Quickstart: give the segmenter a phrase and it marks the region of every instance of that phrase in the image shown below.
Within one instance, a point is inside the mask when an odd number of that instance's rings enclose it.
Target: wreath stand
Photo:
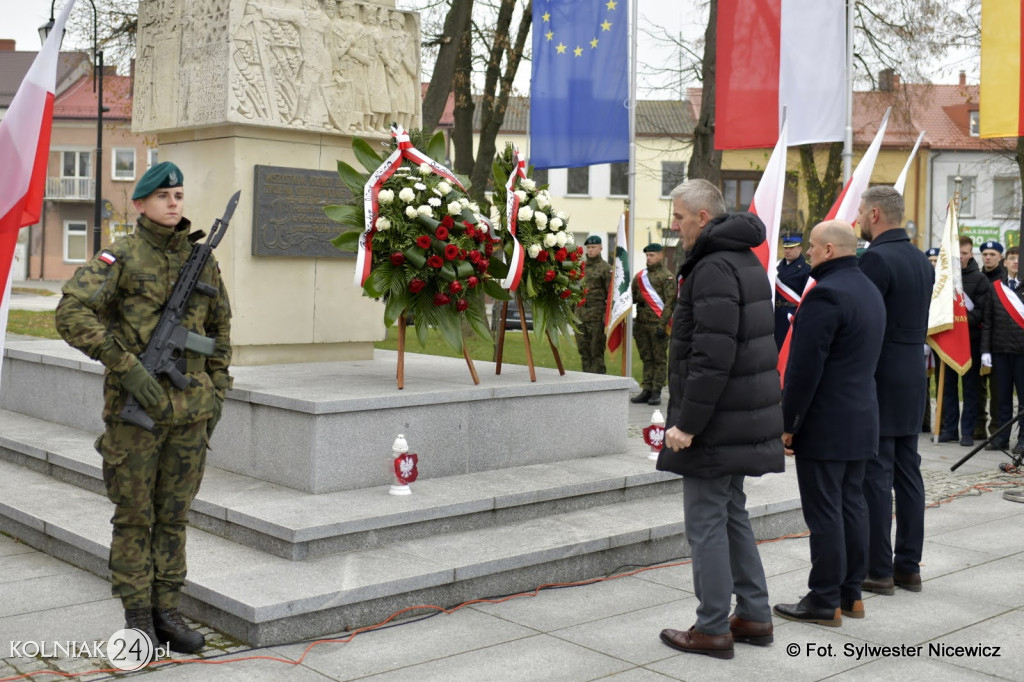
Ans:
[[[397,387],[400,390],[404,388],[404,362],[405,346],[407,323],[404,312],[398,319],[398,355],[396,375]],[[479,377],[469,353],[465,337],[463,336],[462,352],[472,379],[475,386],[480,383]]]
[[[536,382],[536,373],[532,355],[529,334],[526,321],[525,307],[521,299],[517,295],[516,300],[519,312],[521,330],[523,335],[526,358],[531,382]],[[503,301],[502,310],[498,334],[495,374],[500,376],[502,365],[506,324],[508,315],[509,301]],[[548,336],[548,342],[551,348],[560,375],[565,375],[565,370],[557,348]]]

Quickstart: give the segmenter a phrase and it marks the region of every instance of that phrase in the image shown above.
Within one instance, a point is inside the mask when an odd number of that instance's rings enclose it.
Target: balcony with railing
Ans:
[[[57,177],[47,177],[45,198],[51,200],[90,201],[95,200],[95,180],[91,178]]]

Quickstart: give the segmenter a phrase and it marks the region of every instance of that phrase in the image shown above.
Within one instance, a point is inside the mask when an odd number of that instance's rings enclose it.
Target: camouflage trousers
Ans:
[[[582,371],[591,373],[606,374],[605,358],[606,334],[603,319],[599,319],[595,321],[582,320],[575,337],[582,365]]]
[[[656,324],[639,324],[634,327],[633,335],[636,343],[638,353],[642,361],[643,369],[641,388],[659,395],[666,382],[668,337],[658,338],[657,331],[663,327]]]
[[[202,481],[207,447],[206,420],[192,424],[175,426],[157,425],[152,433],[134,425],[120,422],[108,422],[106,432],[96,441],[96,448],[103,457],[103,475],[108,498],[115,504],[112,539],[109,561],[113,595],[120,598],[125,609],[152,607],[162,609],[177,608],[180,590],[186,577],[186,527],[188,511]]]

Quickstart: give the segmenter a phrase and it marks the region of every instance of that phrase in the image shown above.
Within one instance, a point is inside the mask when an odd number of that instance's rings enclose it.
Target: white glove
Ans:
[[[983,353],[981,356],[981,361],[982,367],[991,368],[992,366],[992,358],[990,353]]]
[[[931,347],[926,343],[927,344],[923,344],[923,353],[925,358],[929,358],[931,353]]]

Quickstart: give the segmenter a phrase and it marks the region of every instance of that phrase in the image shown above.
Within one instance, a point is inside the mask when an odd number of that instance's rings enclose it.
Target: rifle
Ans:
[[[159,320],[148,342],[145,351],[138,357],[142,365],[154,378],[164,374],[178,390],[186,388],[193,383],[176,366],[185,349],[208,356],[214,354],[215,340],[187,330],[181,323],[194,290],[211,298],[218,296],[219,291],[210,285],[200,281],[200,276],[214,248],[219,244],[226,230],[240,197],[240,189],[230,198],[222,218],[216,219],[205,242],[195,244],[189,257],[180,271],[170,297],[164,307]],[[120,414],[121,419],[150,431],[154,429],[155,423],[138,402],[130,393]]]

